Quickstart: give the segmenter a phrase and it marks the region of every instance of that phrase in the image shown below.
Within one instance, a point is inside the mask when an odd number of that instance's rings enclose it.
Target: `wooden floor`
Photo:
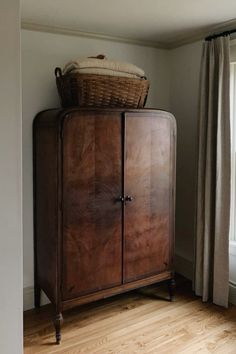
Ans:
[[[232,306],[227,310],[211,304],[204,304],[193,295],[188,284],[182,282],[177,288],[176,301],[171,303],[165,299],[167,292],[164,286],[158,286],[147,288],[141,292],[132,292],[67,311],[64,315],[64,324],[62,330],[62,345],[54,345],[54,331],[51,321],[51,306],[45,306],[37,313],[33,311],[25,312],[25,354],[35,353],[94,354],[109,354],[164,353],[168,354],[175,353],[209,353],[236,354],[236,307]]]

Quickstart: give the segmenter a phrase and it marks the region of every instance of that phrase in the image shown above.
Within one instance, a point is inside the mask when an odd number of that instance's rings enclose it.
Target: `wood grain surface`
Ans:
[[[34,196],[35,214],[35,303],[38,308],[40,304],[40,288],[46,293],[54,305],[54,321],[58,343],[61,336],[62,311],[71,307],[172,278],[174,276],[172,260],[174,244],[175,138],[175,121],[170,113],[156,110],[88,109],[73,108],[65,110],[49,110],[39,113],[34,124],[34,179],[35,191]],[[171,295],[175,284],[172,279]]]
[[[36,301],[39,305],[40,292],[40,288],[44,289],[51,301],[56,302],[58,294],[57,289],[57,261],[58,249],[60,246],[58,234],[58,144],[58,131],[55,111],[53,114],[39,114],[34,121],[34,236],[35,290],[38,292]]]
[[[168,295],[166,286],[153,286],[140,291],[121,295],[68,311],[64,315],[63,340],[59,347],[54,344],[54,330],[50,320],[52,308],[48,306],[42,308],[37,312],[33,310],[26,312],[24,324],[25,331],[24,354],[63,353],[64,354],[173,354],[182,353],[186,354],[205,353],[236,354],[236,306],[231,306],[228,310],[208,303],[204,303],[192,294],[190,285],[187,283],[177,286],[176,302],[165,301]]]
[[[125,207],[124,248],[124,277],[126,282],[140,278],[166,270],[171,268],[171,252],[173,244],[173,235],[171,227],[173,222],[172,215],[172,207],[173,203],[172,190],[174,183],[173,179],[174,155],[175,147],[172,140],[173,132],[172,121],[160,115],[126,113],[125,138],[125,174],[124,178],[125,184],[125,195],[131,197],[133,201],[127,201]]]
[[[120,114],[111,115],[103,113],[83,113],[77,112],[69,117],[64,123],[63,146],[63,268],[63,300],[69,299],[84,294],[121,284],[122,280],[122,263],[121,259],[122,243],[122,221],[121,204],[117,199],[121,194],[121,123]]]

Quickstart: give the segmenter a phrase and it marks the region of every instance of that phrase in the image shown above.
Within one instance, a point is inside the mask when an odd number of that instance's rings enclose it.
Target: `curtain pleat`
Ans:
[[[195,290],[196,294],[202,296],[203,301],[210,299],[216,304],[226,307],[228,306],[229,276],[229,257],[228,253],[230,202],[230,98],[229,90],[230,80],[229,72],[230,68],[229,53],[229,36],[225,37],[220,37],[204,43],[201,66],[200,97],[199,138],[197,205],[196,243],[195,258]]]

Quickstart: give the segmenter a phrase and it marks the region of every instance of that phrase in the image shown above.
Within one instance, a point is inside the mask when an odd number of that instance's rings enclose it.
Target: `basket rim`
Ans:
[[[67,79],[71,78],[82,79],[90,79],[102,81],[103,80],[125,81],[133,82],[135,83],[138,82],[143,82],[150,83],[148,79],[145,77],[136,78],[132,78],[121,76],[104,75],[96,74],[75,73],[71,74],[70,73],[68,74],[64,74],[61,76],[55,77],[58,79]]]

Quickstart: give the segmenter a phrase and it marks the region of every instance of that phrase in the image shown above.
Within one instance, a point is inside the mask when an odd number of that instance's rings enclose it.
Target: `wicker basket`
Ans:
[[[61,101],[63,107],[75,106],[84,107],[118,107],[137,108],[141,108],[145,105],[149,88],[149,81],[145,78],[128,78],[104,75],[88,74],[70,74],[62,75],[62,72],[60,68],[56,68],[55,73],[57,86]]]

